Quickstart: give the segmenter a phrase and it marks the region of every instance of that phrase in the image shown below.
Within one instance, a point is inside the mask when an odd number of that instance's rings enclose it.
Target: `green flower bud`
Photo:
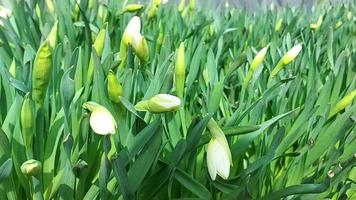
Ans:
[[[25,142],[26,149],[28,152],[32,151],[32,147],[33,135],[35,120],[35,113],[34,104],[28,92],[24,98],[24,99],[21,110],[20,117],[20,121],[22,130],[22,134]]]
[[[339,101],[331,110],[329,114],[329,118],[333,117],[335,115],[342,110],[352,103],[353,100],[356,96],[356,89],[354,90]]]
[[[13,59],[11,64],[9,68],[9,73],[14,77],[16,77],[16,63],[15,59]]]
[[[57,33],[58,25],[58,21],[56,21],[53,26],[47,38],[47,40],[48,40],[51,47],[53,49],[55,48],[57,40]]]
[[[263,61],[268,49],[268,47],[264,47],[263,49],[258,52],[252,61],[250,67],[249,71],[243,82],[244,86],[246,87],[250,80],[252,79],[254,72],[257,68]]]
[[[110,100],[114,102],[119,103],[120,101],[120,96],[122,96],[123,90],[123,89],[116,76],[113,71],[110,70],[108,74],[108,81],[107,86],[109,97]]]
[[[281,59],[277,64],[277,66],[273,69],[271,73],[270,78],[273,77],[281,70],[287,65],[295,59],[298,54],[299,54],[302,49],[302,45],[300,43],[289,50]]]
[[[180,108],[181,100],[177,97],[172,95],[166,94],[159,94],[147,100],[144,100],[139,102],[135,105],[135,109],[139,111],[146,111],[154,113],[160,113],[176,111]]]
[[[323,20],[323,16],[321,14],[318,18],[317,22],[315,23],[310,24],[310,28],[315,30],[319,29],[321,25]]]
[[[177,95],[179,98],[183,98],[184,85],[185,81],[185,55],[184,42],[181,42],[179,47],[176,59],[175,68],[175,86]]]
[[[124,12],[135,12],[141,10],[144,6],[141,4],[130,4],[126,6],[124,10],[126,11]]]
[[[101,57],[103,50],[105,42],[105,38],[107,23],[105,23],[103,27],[98,34],[93,45],[93,47],[95,50],[98,56]],[[92,54],[89,61],[89,63],[87,73],[87,83],[91,83],[93,78],[94,70],[94,59]]]
[[[341,20],[337,20],[337,22],[335,24],[335,29],[337,29],[342,25],[342,21]]]
[[[142,61],[148,61],[149,55],[149,51],[147,43],[144,37],[142,36],[141,35],[139,42],[139,43],[134,42],[133,44],[132,42],[132,45],[134,49],[134,51],[138,58]]]
[[[178,11],[181,12],[184,10],[185,4],[185,0],[181,0],[178,7]]]
[[[275,27],[275,32],[279,32],[281,29],[283,23],[283,19],[281,18],[276,22]]]
[[[26,161],[21,165],[21,167],[20,168],[23,174],[27,176],[34,176],[38,175],[41,171],[42,169],[41,162],[38,161],[33,159],[31,159]]]
[[[36,106],[41,107],[43,104],[44,98],[45,98],[49,82],[51,77],[52,67],[52,50],[48,41],[46,40],[40,47],[36,55],[33,67],[32,82],[32,97],[36,104]]]
[[[54,6],[52,0],[47,0],[45,1],[47,6],[47,7],[49,11],[53,16],[54,12]]]

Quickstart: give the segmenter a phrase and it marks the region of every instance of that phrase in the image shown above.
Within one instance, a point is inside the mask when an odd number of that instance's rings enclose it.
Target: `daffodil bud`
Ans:
[[[45,3],[46,1],[46,5],[47,7],[49,12],[53,15],[54,13],[54,6],[52,0],[46,0]]]
[[[105,42],[105,40],[106,28],[107,24],[104,24],[103,28],[100,30],[94,42],[93,47],[95,50],[98,56],[101,57],[103,50]],[[92,54],[89,61],[89,64],[87,72],[87,82],[88,84],[92,82],[94,71],[94,59]]]
[[[128,4],[130,5],[126,5],[125,10],[125,12],[135,12],[141,10],[144,6],[141,4]]]
[[[104,23],[106,20],[107,14],[107,10],[106,6],[105,6],[101,3],[99,3],[98,14],[98,15],[103,21]]]
[[[91,127],[96,134],[103,135],[115,134],[117,126],[116,122],[114,118],[110,112],[103,106],[94,102],[89,102],[83,103],[83,108],[87,109],[87,110],[91,111],[90,120],[89,118],[89,123]]]
[[[34,176],[38,175],[41,171],[42,169],[41,162],[38,161],[33,159],[32,159],[25,161],[20,168],[22,173],[27,176]]]
[[[55,48],[57,40],[57,33],[58,21],[56,21],[53,26],[47,38],[47,40],[48,40],[51,47],[53,49]]]
[[[125,29],[124,34],[123,32],[122,40],[125,45],[127,45],[131,43],[133,39],[138,37],[142,34],[140,34],[141,25],[140,18],[136,16],[134,16],[129,22]]]
[[[341,20],[337,20],[337,22],[335,24],[335,29],[337,29],[342,25],[342,21]]]
[[[310,24],[310,28],[315,30],[319,29],[321,25],[323,20],[323,16],[320,15],[318,18],[317,22],[315,23]]]
[[[232,167],[232,159],[230,149],[227,142],[226,138],[223,132],[214,119],[211,119],[208,123],[208,128],[212,136],[212,137],[208,145],[207,152],[207,165],[209,174],[212,180],[216,180],[216,175],[219,175],[221,178],[226,179],[228,178],[230,170],[230,164]]]
[[[184,42],[181,42],[179,47],[176,59],[175,68],[175,84],[177,96],[180,98],[183,98],[184,85],[185,81],[185,55]]]
[[[178,11],[181,12],[184,10],[185,4],[185,0],[181,0],[178,7]]]
[[[142,61],[147,61],[149,57],[149,51],[147,43],[144,37],[142,35],[139,40],[140,41],[136,43],[136,41],[132,43],[132,45],[134,49],[134,51],[138,58]]]
[[[302,50],[302,46],[303,45],[299,44],[293,47],[282,57],[282,61],[284,65],[286,65],[293,61],[300,52]]]
[[[283,19],[281,18],[276,22],[275,27],[275,32],[279,32],[281,29],[283,23]]]
[[[300,43],[289,50],[281,59],[277,64],[277,66],[273,69],[271,73],[270,78],[273,77],[288,64],[293,61],[300,52],[302,48],[302,46]]]
[[[93,9],[94,5],[94,0],[89,0],[88,3],[88,9],[91,9],[89,10]]]
[[[159,94],[147,100],[144,100],[139,102],[135,105],[135,109],[139,111],[146,111],[154,113],[160,113],[176,111],[180,108],[181,101],[178,97],[167,94]]]
[[[164,34],[162,26],[162,24],[160,21],[159,26],[159,34],[157,40],[157,52],[160,52],[160,50],[164,41]]]
[[[189,3],[189,10],[192,12],[190,13],[194,12],[195,8],[195,0],[190,0]]]
[[[142,61],[146,61],[148,60],[149,52],[147,43],[145,39],[141,34],[140,32],[141,26],[140,18],[136,16],[134,16],[129,22],[123,34],[122,40],[121,42],[120,51],[121,63],[120,68],[122,68],[124,63],[125,63],[127,57],[126,52],[122,52],[127,50],[127,45],[131,45],[133,47],[134,51],[137,56]]]
[[[41,107],[45,98],[49,82],[51,77],[52,67],[52,50],[50,45],[48,41],[45,41],[40,47],[36,55],[33,67],[32,80],[32,97],[38,107]]]
[[[257,68],[263,61],[268,49],[268,45],[267,47],[265,47],[257,53],[255,57],[254,58],[251,63],[250,68],[243,82],[244,87],[246,87],[250,80],[252,79],[254,72]]]
[[[93,45],[93,46],[97,53],[99,57],[101,57],[103,50],[105,42],[105,37],[107,24],[106,22],[103,26],[103,27],[99,32],[97,36]]]
[[[259,51],[254,58],[251,63],[250,69],[254,71],[256,70],[258,66],[262,63],[264,59],[268,49],[268,47],[265,47]]]
[[[118,103],[120,102],[120,96],[122,96],[123,90],[123,89],[116,76],[113,71],[110,70],[108,74],[108,81],[107,86],[109,98],[112,101]]]
[[[353,12],[349,11],[347,13],[347,19],[350,20],[352,19],[352,13]]]
[[[9,68],[9,73],[14,77],[16,77],[16,63],[15,59],[13,59],[11,64]]]
[[[335,106],[335,107],[332,108],[329,114],[329,118],[330,118],[335,115],[342,110],[352,103],[353,100],[356,96],[356,90],[353,90],[353,91],[340,100]]]
[[[20,121],[22,130],[22,134],[25,144],[26,149],[29,153],[32,149],[33,133],[34,129],[35,119],[35,109],[34,104],[28,92],[24,98],[21,110],[20,117]]]
[[[148,18],[149,20],[155,17],[157,13],[157,5],[153,4],[150,8],[148,12]]]

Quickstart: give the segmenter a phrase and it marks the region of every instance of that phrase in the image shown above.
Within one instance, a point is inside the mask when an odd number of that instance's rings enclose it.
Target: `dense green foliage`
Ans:
[[[1,18],[0,35],[0,144],[0,199],[164,199],[187,198],[214,199],[349,199],[356,198],[356,105],[354,101],[356,85],[356,23],[354,3],[333,6],[321,4],[312,9],[296,8],[271,8],[248,14],[243,10],[231,8],[207,11],[194,6],[194,1],[184,7],[154,1],[143,6],[137,5],[126,6],[122,0],[106,0],[105,5],[98,1],[50,0],[10,0],[12,15],[7,19]],[[214,118],[225,134],[231,151],[233,163],[228,180],[219,178],[212,182],[207,169],[206,151],[211,135],[207,126],[210,118]],[[90,114],[82,105],[88,101],[99,103],[112,113],[117,125],[116,134],[103,136],[94,133],[89,124]],[[182,104],[179,110],[160,114],[136,111],[134,105],[160,93],[172,94],[181,97]],[[135,14],[141,18],[141,32],[147,43],[149,54],[145,55],[130,46],[122,46],[123,33],[129,21]],[[302,50],[288,65],[277,64],[287,51],[297,44],[302,44]],[[265,47],[269,47],[262,63],[251,72],[250,65],[257,52]],[[176,64],[180,43],[184,41],[185,61]],[[269,75],[277,65],[282,69],[273,76]],[[177,66],[186,67],[176,71]]]

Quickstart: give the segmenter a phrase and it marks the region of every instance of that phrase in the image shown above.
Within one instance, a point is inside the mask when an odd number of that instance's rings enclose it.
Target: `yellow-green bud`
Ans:
[[[125,7],[125,12],[135,12],[141,10],[144,6],[141,4],[130,4]]]
[[[185,81],[185,55],[184,42],[181,42],[179,47],[176,59],[175,68],[175,84],[177,96],[180,98],[183,98],[184,85]]]
[[[329,118],[330,118],[335,115],[342,110],[352,103],[353,100],[356,96],[356,90],[353,90],[353,91],[340,100],[335,106],[335,107],[332,108],[329,114]]]
[[[321,25],[323,20],[323,16],[321,14],[318,18],[317,22],[315,23],[310,24],[310,28],[315,30],[319,29]]]
[[[25,143],[25,146],[27,151],[31,151],[32,149],[33,134],[35,121],[35,113],[34,104],[29,94],[28,92],[24,98],[21,110],[20,116],[20,120],[22,131],[23,138]]]
[[[166,94],[159,94],[147,100],[144,100],[139,102],[135,105],[135,109],[139,111],[146,111],[154,113],[160,113],[176,111],[180,108],[181,100],[177,97],[172,95]]]
[[[113,71],[110,70],[108,74],[108,81],[107,86],[109,98],[112,101],[118,103],[120,102],[120,96],[122,96],[123,90],[123,89],[116,76]]]
[[[40,47],[38,51],[37,52],[33,67],[32,82],[32,97],[38,107],[41,107],[45,98],[49,82],[51,77],[52,67],[52,50],[48,41],[45,41]]]
[[[281,69],[288,64],[293,61],[300,52],[302,48],[302,46],[303,45],[299,44],[290,49],[281,59],[278,63],[276,67],[272,70],[271,75],[271,77],[275,76]]]
[[[268,48],[269,47],[265,47],[259,51],[254,58],[251,63],[251,65],[250,69],[253,71],[255,71],[257,68],[263,61],[267,52]]]
[[[142,35],[139,41],[139,43],[134,42],[133,44],[132,42],[132,45],[134,49],[134,51],[138,58],[142,61],[147,61],[149,56],[149,51],[147,43],[144,37]]]
[[[300,52],[302,50],[302,46],[303,45],[299,44],[293,47],[282,57],[282,61],[284,65],[286,65],[293,61]]]
[[[103,50],[105,42],[105,38],[106,32],[107,23],[105,23],[103,27],[99,32],[97,36],[93,45],[93,46],[97,53],[99,57],[101,57]]]
[[[352,12],[350,11],[348,11],[347,15],[347,19],[350,20],[352,19]]]
[[[185,4],[185,0],[181,0],[178,7],[178,11],[181,12],[184,10]]]
[[[48,40],[51,47],[53,49],[55,48],[57,40],[57,33],[58,21],[56,21],[53,26],[47,38],[47,40]]]
[[[250,68],[243,82],[243,86],[246,87],[250,80],[252,79],[254,72],[257,68],[263,61],[268,49],[268,45],[267,47],[265,47],[257,53],[253,60],[252,60]]]
[[[52,0],[47,0],[45,1],[48,9],[51,14],[55,13],[54,12],[54,6]]]
[[[88,7],[89,9],[93,9],[94,5],[94,0],[89,0],[88,3]]]
[[[157,6],[153,4],[150,8],[148,12],[148,19],[151,19],[156,16],[157,12]]]
[[[14,77],[16,77],[16,63],[15,59],[13,59],[11,64],[9,68],[9,73]]]
[[[342,25],[342,21],[341,20],[337,20],[336,24],[335,25],[335,29],[337,29]]]
[[[25,161],[21,166],[20,168],[23,174],[27,176],[35,176],[37,175],[41,172],[42,168],[41,163],[39,161],[32,159]]]
[[[107,23],[105,23],[103,27],[99,32],[97,36],[93,45],[93,47],[95,50],[98,56],[101,57],[103,50],[105,42],[105,38],[106,30]],[[94,61],[93,52],[90,58],[87,73],[87,80],[86,80],[88,84],[92,82],[93,77],[94,73]]]
[[[275,26],[275,31],[278,32],[280,31],[282,26],[283,20],[281,17],[276,23]]]
[[[194,11],[195,7],[195,0],[190,0],[189,5],[189,9],[192,11]]]

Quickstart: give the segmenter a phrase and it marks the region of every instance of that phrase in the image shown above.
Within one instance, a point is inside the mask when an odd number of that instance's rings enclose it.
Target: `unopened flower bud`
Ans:
[[[39,161],[32,159],[30,160],[28,160],[23,163],[20,168],[23,174],[27,176],[35,176],[39,174],[41,172],[42,168],[41,163]]]
[[[185,81],[185,55],[184,42],[181,42],[179,47],[176,59],[175,68],[175,84],[177,96],[180,98],[183,98],[184,85]]]
[[[159,94],[147,100],[144,100],[139,102],[135,105],[135,109],[139,111],[146,111],[154,113],[160,113],[176,111],[180,108],[181,100],[177,97],[172,95],[166,94]]]
[[[103,106],[94,102],[87,102],[83,104],[83,107],[88,110],[92,112],[91,113],[89,121],[90,125],[94,132],[100,135],[104,135],[115,134],[117,125],[115,120],[111,113]]]
[[[141,10],[144,6],[141,4],[128,4],[130,5],[126,5],[125,10],[127,12],[135,12]]]
[[[122,96],[123,90],[123,89],[116,76],[113,71],[110,70],[108,74],[108,81],[107,86],[109,98],[112,101],[118,103],[120,102],[120,96]]]
[[[335,115],[342,110],[352,103],[353,99],[356,97],[356,89],[354,90],[339,101],[335,106],[335,107],[332,108],[329,114],[329,118],[330,118]]]

